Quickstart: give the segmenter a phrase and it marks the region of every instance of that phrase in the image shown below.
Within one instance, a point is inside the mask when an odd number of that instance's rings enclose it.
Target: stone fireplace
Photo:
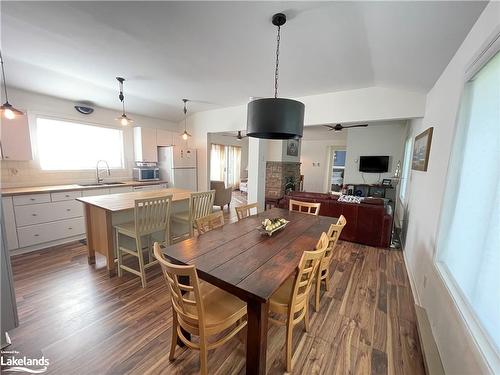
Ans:
[[[294,190],[298,190],[300,179],[300,162],[267,161],[266,166],[266,173],[265,196],[268,197],[280,197],[284,196],[287,182],[291,180],[295,185]]]

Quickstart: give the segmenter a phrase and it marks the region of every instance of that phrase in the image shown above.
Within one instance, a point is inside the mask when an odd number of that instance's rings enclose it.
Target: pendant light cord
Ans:
[[[183,100],[184,102],[184,110],[183,108],[184,115],[185,131],[184,131],[186,134],[187,130],[187,101],[189,100],[185,99]]]
[[[5,98],[5,102],[8,103],[8,98],[6,84],[5,74],[4,67],[4,62],[3,57],[0,51],[0,58],[2,73],[3,82],[4,88]]]
[[[277,41],[276,56],[275,75],[275,98],[279,97],[278,96],[278,88],[279,68],[279,57],[280,37],[280,26],[278,26],[277,35]]]

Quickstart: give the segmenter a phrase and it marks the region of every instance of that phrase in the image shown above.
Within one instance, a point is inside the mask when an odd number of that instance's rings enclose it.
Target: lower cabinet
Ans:
[[[133,191],[156,190],[167,188],[167,184],[155,184],[157,185],[127,186],[119,186],[107,188],[90,189],[62,192],[42,193],[10,197],[2,197],[3,214],[5,223],[7,244],[9,251],[22,252],[32,251],[59,244],[84,238],[85,234],[85,223],[82,203],[75,199],[79,197],[124,193]]]

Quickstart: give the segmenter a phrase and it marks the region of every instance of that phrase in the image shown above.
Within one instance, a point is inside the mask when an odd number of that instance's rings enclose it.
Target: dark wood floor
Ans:
[[[44,356],[50,360],[49,373],[60,374],[186,374],[199,372],[198,352],[177,348],[177,358],[173,363],[168,360],[171,329],[171,308],[165,284],[161,277],[159,266],[148,270],[148,289],[141,288],[139,278],[127,274],[122,278],[108,278],[103,258],[98,257],[95,265],[87,265],[85,245],[76,243],[14,257],[12,263],[21,326],[10,332],[13,343],[9,349],[18,351],[25,355]],[[424,374],[423,363],[417,336],[412,296],[401,253],[340,241],[331,269],[331,290],[323,295],[320,312],[311,315],[311,331],[306,334],[300,324],[294,332],[294,374]],[[235,338],[225,345],[209,353],[209,372],[216,374],[244,374],[245,362],[245,344]],[[268,374],[280,374],[284,372],[285,327],[270,326],[268,337]],[[226,213],[226,221],[234,220],[233,208],[230,214]]]

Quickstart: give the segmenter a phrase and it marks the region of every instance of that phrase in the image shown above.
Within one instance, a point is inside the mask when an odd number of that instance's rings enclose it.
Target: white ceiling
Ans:
[[[276,30],[269,20],[274,12],[283,11],[290,18],[282,30],[280,82],[280,95],[294,97],[377,85],[424,92],[431,88],[487,3],[478,1],[466,2],[224,2],[16,2],[2,1],[1,27],[2,45],[9,85],[33,91],[74,100],[90,100],[100,106],[119,109],[116,75],[125,76],[126,103],[130,112],[177,121],[182,118],[181,98],[186,97],[194,100],[190,108],[195,111],[245,103],[250,96],[265,97],[273,94],[274,55]]]

